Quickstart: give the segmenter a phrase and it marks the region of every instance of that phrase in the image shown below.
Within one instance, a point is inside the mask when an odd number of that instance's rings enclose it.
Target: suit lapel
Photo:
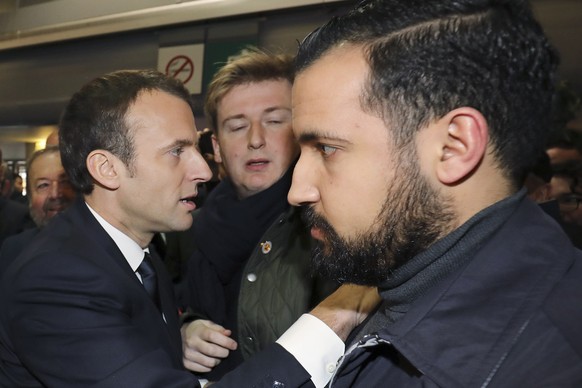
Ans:
[[[139,281],[120,250],[113,240],[102,227],[90,211],[82,199],[76,201],[72,210],[69,214],[73,222],[80,230],[84,230],[84,234],[96,244],[100,248],[104,250],[108,257],[112,258],[118,267],[127,275],[133,277],[139,284]],[[88,247],[84,247],[83,252],[90,248]]]
[[[107,266],[123,277],[124,282],[134,282],[140,289],[151,303],[159,317],[160,311],[151,300],[120,250],[115,243],[91,213],[83,200],[78,200],[67,213],[79,230],[83,230],[84,235],[96,244],[95,251],[90,254],[100,265]],[[178,320],[170,281],[165,268],[155,251],[152,255],[152,261],[158,277],[158,289],[162,310],[166,319],[166,324],[161,317],[154,323],[159,325],[160,333],[165,332],[170,353],[177,365],[182,366],[182,358],[181,339]],[[93,249],[86,245],[86,241],[77,241],[80,245],[76,248],[82,252]],[[110,260],[104,260],[103,255],[98,251],[103,249]],[[112,261],[117,264],[107,264],[106,261]]]

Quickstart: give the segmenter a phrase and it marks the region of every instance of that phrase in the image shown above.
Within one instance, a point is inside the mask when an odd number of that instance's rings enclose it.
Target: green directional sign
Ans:
[[[258,41],[256,37],[245,37],[245,39],[218,41],[213,42],[209,41],[206,42],[204,63],[203,86],[203,90],[206,91],[207,86],[218,69],[220,69],[227,62],[228,58],[236,54],[249,45],[257,45]]]

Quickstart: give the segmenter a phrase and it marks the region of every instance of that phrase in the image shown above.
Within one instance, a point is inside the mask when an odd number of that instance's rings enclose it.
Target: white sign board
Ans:
[[[189,45],[168,47],[160,48],[158,52],[158,70],[163,73],[171,77],[182,81],[191,94],[200,94],[202,91],[202,80],[204,52],[204,44],[196,44],[194,45]]]

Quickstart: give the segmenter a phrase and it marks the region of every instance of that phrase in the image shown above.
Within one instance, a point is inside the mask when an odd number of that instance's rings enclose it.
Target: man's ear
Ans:
[[[95,181],[102,186],[108,189],[113,190],[117,189],[119,186],[120,173],[119,168],[121,161],[108,151],[102,150],[93,150],[88,156],[86,160],[87,167],[89,172]]]
[[[442,146],[441,157],[437,169],[437,175],[439,180],[443,183],[449,185],[457,183],[469,177],[479,165],[482,161],[487,151],[488,139],[488,125],[484,117],[480,112],[472,108],[464,107],[453,110],[440,120],[446,120],[443,124],[447,126],[447,133]]]
[[[215,134],[214,133],[211,137],[214,153],[214,159],[216,163],[222,163],[222,158],[220,152],[220,147],[219,143]]]

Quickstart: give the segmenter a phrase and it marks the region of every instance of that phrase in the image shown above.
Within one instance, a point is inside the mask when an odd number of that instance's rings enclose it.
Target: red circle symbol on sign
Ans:
[[[178,55],[169,61],[166,67],[166,75],[179,80],[186,84],[192,77],[194,73],[194,64],[192,60],[188,57],[183,55]]]

